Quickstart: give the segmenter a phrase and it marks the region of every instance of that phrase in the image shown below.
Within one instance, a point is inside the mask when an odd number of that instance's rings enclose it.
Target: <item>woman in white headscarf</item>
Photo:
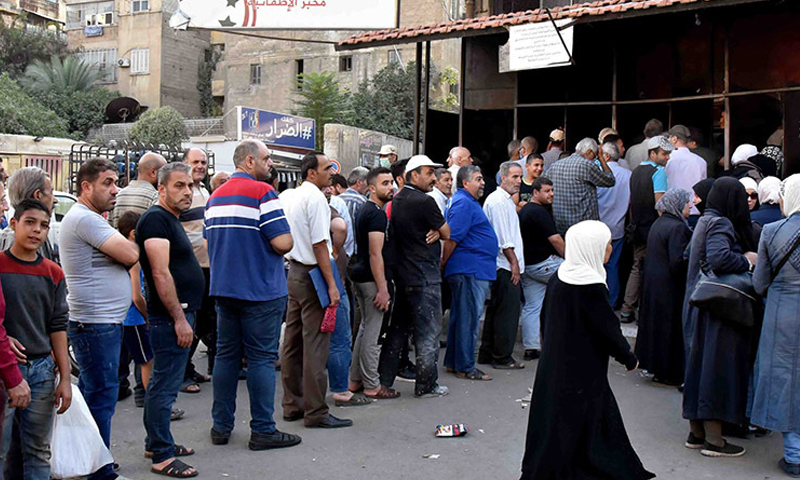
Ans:
[[[613,357],[630,371],[635,369],[638,362],[621,332],[619,322],[609,302],[604,265],[611,253],[611,233],[606,225],[598,221],[584,221],[573,226],[566,233],[565,260],[548,284],[542,311],[542,351],[534,384],[525,453],[522,464],[522,480],[566,480],[588,478],[613,478],[621,480],[640,480],[654,478],[653,474],[645,470],[630,443],[615,399],[608,382],[608,357]]]
[[[749,177],[756,181],[757,183],[761,181],[764,176],[761,170],[757,165],[750,161],[751,158],[758,154],[757,148],[750,144],[743,144],[736,148],[731,158],[731,169],[725,172],[723,176],[732,176],[738,179]]]
[[[744,186],[748,196],[748,209],[752,212],[759,209],[759,204],[758,185],[756,181],[749,177],[739,178],[740,183]]]
[[[784,443],[784,454],[778,465],[790,476],[800,476],[800,344],[797,340],[800,329],[800,311],[797,307],[800,302],[800,248],[795,247],[800,236],[800,181],[800,175],[795,174],[783,181],[780,200],[786,219],[765,225],[759,246],[759,259],[754,272],[753,283],[759,294],[767,296],[766,306],[754,373],[754,392],[751,423],[766,428],[783,433]]]
[[[780,220],[783,216],[780,205],[780,198],[781,180],[776,177],[769,176],[763,179],[758,185],[757,192],[760,205],[759,209],[755,211],[751,211],[751,220],[761,226]]]

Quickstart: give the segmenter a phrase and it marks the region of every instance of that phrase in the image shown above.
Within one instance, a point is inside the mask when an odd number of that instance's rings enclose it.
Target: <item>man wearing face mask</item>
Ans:
[[[383,145],[379,151],[380,161],[380,166],[387,168],[398,159],[398,151],[396,147],[392,145]]]

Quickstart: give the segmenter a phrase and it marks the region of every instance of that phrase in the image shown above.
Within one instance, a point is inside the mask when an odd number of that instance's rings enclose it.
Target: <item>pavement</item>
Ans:
[[[211,383],[202,384],[200,394],[179,394],[177,406],[186,411],[186,417],[172,424],[172,431],[177,443],[192,447],[198,452],[185,460],[200,471],[199,479],[232,479],[289,478],[293,480],[311,479],[476,479],[487,480],[518,479],[530,408],[518,400],[527,395],[535,374],[536,362],[527,362],[526,369],[514,371],[483,369],[495,378],[489,382],[474,382],[458,379],[441,368],[439,383],[450,387],[450,395],[440,398],[417,399],[413,397],[413,383],[398,381],[394,385],[403,395],[398,399],[378,401],[367,406],[343,408],[331,407],[331,414],[354,420],[354,427],[336,430],[304,429],[302,422],[284,423],[280,403],[282,388],[278,379],[276,416],[278,429],[303,436],[301,445],[287,449],[253,452],[247,448],[249,414],[246,381],[239,381],[237,423],[228,446],[213,446],[210,441],[212,390]],[[710,479],[743,480],[788,478],[776,467],[782,452],[782,438],[777,432],[766,438],[731,441],[746,447],[748,451],[744,457],[733,459],[710,459],[682,446],[688,432],[688,423],[681,419],[681,395],[676,389],[656,386],[638,372],[630,373],[613,361],[609,369],[609,379],[623,415],[629,436],[645,467],[663,479]],[[142,412],[130,398],[118,403],[113,423],[113,454],[121,467],[119,474],[135,479],[165,478],[150,473],[150,462],[143,457],[143,437]],[[471,429],[466,437],[438,438],[433,435],[437,424],[466,423]],[[207,360],[198,352],[195,365],[204,370]]]

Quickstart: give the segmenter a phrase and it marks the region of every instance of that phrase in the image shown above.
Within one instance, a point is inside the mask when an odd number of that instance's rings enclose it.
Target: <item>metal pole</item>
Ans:
[[[618,53],[616,48],[613,49],[612,76],[612,111],[611,128],[618,131],[617,128],[617,119],[618,115],[617,108],[618,93],[617,82],[617,71]]]
[[[422,43],[417,42],[416,45],[416,63],[415,67],[416,71],[415,97],[414,104],[415,108],[414,113],[413,154],[419,154],[420,130],[420,123],[421,119],[420,114],[422,87]]]
[[[422,113],[423,128],[422,131],[422,151],[427,154],[428,120],[428,112],[430,109],[430,87],[431,81],[430,77],[431,73],[431,45],[429,40],[425,44],[425,74],[424,97],[424,109]]]
[[[730,91],[730,60],[729,49],[730,45],[729,38],[730,29],[725,29],[724,34],[724,72],[723,77],[724,113],[724,145],[725,167],[726,170],[730,168],[731,140],[731,103],[728,95]]]
[[[464,123],[465,101],[466,92],[465,85],[466,73],[465,75],[466,65],[466,39],[462,37],[461,42],[460,76],[459,89],[459,127],[458,142],[459,146],[464,146]]]

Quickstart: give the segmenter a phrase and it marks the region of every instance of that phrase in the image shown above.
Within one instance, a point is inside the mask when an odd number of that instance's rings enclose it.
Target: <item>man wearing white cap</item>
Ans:
[[[398,159],[398,151],[396,147],[392,145],[387,145],[382,146],[379,152],[380,160],[380,166],[387,168]]]
[[[547,151],[542,154],[542,157],[544,161],[543,168],[543,172],[546,172],[552,165],[554,163],[564,157],[565,153],[563,149],[564,145],[565,135],[565,131],[559,128],[550,132],[549,139],[550,142],[548,146]]]
[[[434,199],[426,194],[435,185],[434,169],[443,165],[434,163],[426,155],[415,155],[409,159],[406,169],[406,184],[394,197],[389,231],[394,243],[395,277],[397,292],[396,308],[404,308],[412,314],[392,317],[382,349],[379,368],[381,385],[390,388],[399,369],[400,354],[412,328],[414,332],[416,355],[415,397],[443,396],[448,393],[447,387],[438,385],[437,361],[439,349],[438,336],[441,329],[440,321],[441,307],[441,277],[440,268],[441,248],[439,238],[449,239],[450,230]]]
[[[646,246],[650,228],[659,215],[655,209],[655,205],[668,189],[667,175],[664,167],[669,160],[674,147],[667,137],[661,135],[657,135],[649,139],[647,145],[648,157],[646,161],[641,162],[631,175],[630,188],[632,238],[634,247],[634,261],[626,288],[622,310],[622,323],[632,323],[636,318],[634,312],[638,307],[640,292],[641,264],[646,254]]]

